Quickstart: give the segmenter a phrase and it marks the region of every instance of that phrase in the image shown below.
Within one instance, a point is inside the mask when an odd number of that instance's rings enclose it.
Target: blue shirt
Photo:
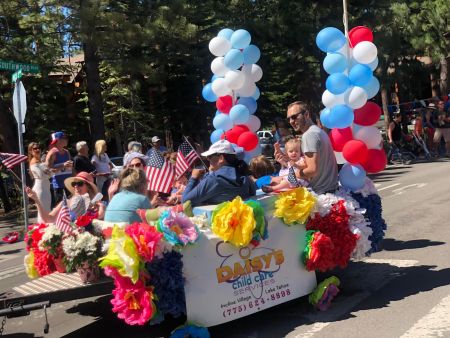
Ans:
[[[57,189],[60,188],[64,188],[64,180],[67,178],[72,176],[72,170],[70,169],[64,169],[63,166],[65,162],[70,160],[70,156],[69,151],[65,150],[62,154],[58,151],[55,156],[53,163],[53,167],[56,168],[63,168],[63,171],[59,171],[56,173],[54,173],[51,180],[53,188]]]
[[[240,196],[245,199],[255,195],[256,191],[255,184],[246,176],[236,177],[236,168],[229,166],[223,166],[217,170],[206,174],[202,180],[190,178],[183,194],[182,199],[183,203],[190,199],[193,206],[212,204],[217,204],[234,199],[235,197]]]
[[[137,213],[136,214],[137,209],[148,209],[152,207],[147,197],[141,194],[124,190],[114,195],[106,209],[105,216],[104,220],[108,222],[128,222],[126,223],[140,222],[141,220]]]

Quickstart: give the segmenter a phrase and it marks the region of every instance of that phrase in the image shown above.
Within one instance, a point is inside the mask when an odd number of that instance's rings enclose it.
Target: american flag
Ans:
[[[62,206],[58,214],[57,219],[55,224],[56,226],[61,232],[66,233],[70,233],[72,229],[71,225],[70,224],[70,214],[69,209],[67,205],[67,200],[65,194],[62,202]]]
[[[158,150],[152,150],[149,156],[146,169],[147,182],[148,184],[147,188],[149,191],[153,191],[165,193],[169,193],[172,187],[175,176],[175,170],[174,165],[166,160]]]
[[[11,169],[12,168],[18,164],[27,160],[27,156],[19,154],[5,153],[0,153],[0,159],[2,163],[7,169]]]
[[[200,158],[196,151],[193,148],[187,141],[185,141],[179,146],[178,150],[175,169],[176,173],[176,176],[179,177],[185,173],[192,165],[195,161],[195,160]]]
[[[292,165],[289,169],[289,171],[287,179],[290,184],[295,187],[299,187],[300,186],[300,182],[298,181],[295,173],[294,168]]]

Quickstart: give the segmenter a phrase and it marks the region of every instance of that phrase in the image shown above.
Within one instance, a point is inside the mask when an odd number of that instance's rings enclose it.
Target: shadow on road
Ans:
[[[420,239],[416,240],[404,241],[388,238],[383,240],[382,245],[383,250],[390,251],[397,251],[409,249],[415,249],[446,244],[445,242],[435,241],[431,241],[427,239]]]
[[[14,254],[18,253],[22,251],[22,249],[18,248],[20,249],[17,249],[5,251],[0,252],[0,255],[5,255]]]

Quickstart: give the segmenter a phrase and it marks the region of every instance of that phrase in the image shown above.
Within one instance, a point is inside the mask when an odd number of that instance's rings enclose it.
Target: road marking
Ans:
[[[23,266],[15,266],[17,267],[13,267],[0,271],[0,280],[2,280],[8,278],[13,277],[20,274],[24,272],[25,270]]]
[[[427,185],[427,183],[414,183],[416,184],[412,184],[404,186],[400,188],[395,189],[391,192],[398,192],[402,193],[403,191],[404,190],[408,188],[413,187],[421,188]]]
[[[447,336],[450,332],[450,296],[447,296],[438,304],[431,309],[430,312],[416,322],[401,338],[429,337],[443,337]]]
[[[398,274],[395,273],[384,276],[380,275],[369,277],[367,281],[361,279],[360,283],[366,283],[366,289],[347,298],[338,296],[332,307],[325,312],[310,312],[302,316],[311,324],[303,325],[286,336],[289,338],[309,338],[335,322],[345,314],[347,313],[351,313],[353,308],[355,307],[374,292],[379,289],[398,276]],[[363,260],[364,263],[375,264],[387,264],[394,267],[401,268],[406,268],[414,266],[418,264],[418,260],[406,260],[384,259],[367,258]],[[302,332],[305,328],[307,332]]]
[[[380,185],[381,187],[381,183],[374,183],[374,185],[377,189]]]
[[[378,191],[381,191],[389,188],[394,187],[398,185],[400,185],[400,183],[394,183],[396,184],[389,185],[389,186],[378,189]]]

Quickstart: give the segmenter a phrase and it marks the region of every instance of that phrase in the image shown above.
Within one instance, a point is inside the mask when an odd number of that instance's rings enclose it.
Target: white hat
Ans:
[[[432,109],[436,109],[436,105],[433,103],[429,103],[428,106],[428,108]]]
[[[151,140],[153,142],[151,143],[155,143],[161,140],[158,136],[154,136],[154,138],[153,136]]]
[[[205,152],[201,153],[202,156],[206,157],[215,154],[235,154],[237,153],[235,149],[231,143],[229,141],[225,140],[220,140],[211,145],[211,147]]]

